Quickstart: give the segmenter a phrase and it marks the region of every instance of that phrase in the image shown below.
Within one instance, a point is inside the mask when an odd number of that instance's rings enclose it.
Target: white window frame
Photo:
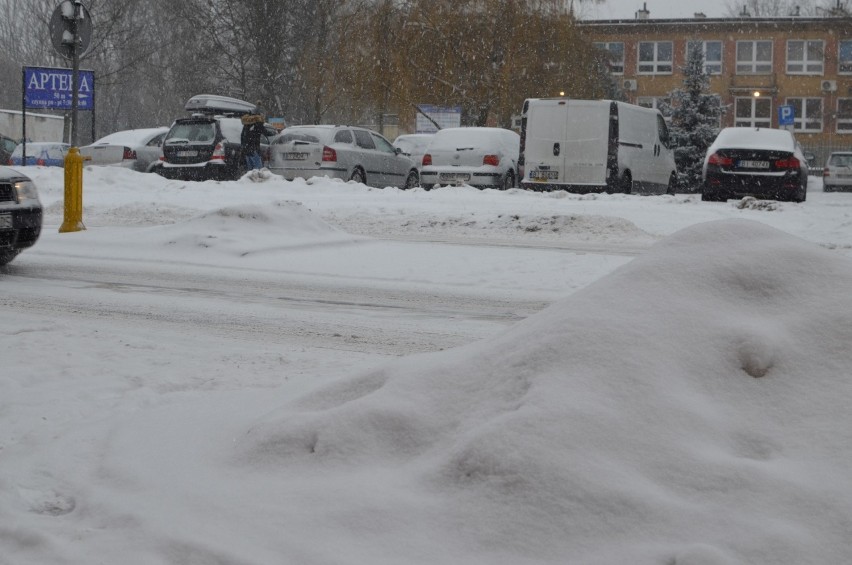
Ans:
[[[824,71],[825,49],[825,42],[822,40],[792,39],[787,41],[786,52],[787,56],[786,67],[786,73],[789,75],[823,75]],[[791,47],[796,44],[801,44],[802,55],[802,59],[791,59]]]
[[[763,127],[768,128],[772,127],[772,102],[771,98],[763,97],[736,97],[734,100],[734,125],[738,127]],[[768,116],[757,118],[756,113],[758,104],[762,105],[764,102],[769,104],[769,109]],[[747,100],[749,103],[750,115],[747,117],[740,117],[737,112],[741,104],[745,104]]]
[[[748,75],[771,74],[773,67],[773,40],[760,39],[762,40],[738,40],[736,43],[736,75]],[[769,60],[757,59],[758,44],[769,44]],[[751,45],[751,54],[750,58],[746,59],[743,52],[746,45]]]
[[[668,122],[671,118],[664,111],[667,105],[670,107],[671,102],[671,98],[661,96],[657,97],[651,96],[641,96],[636,98],[636,105],[647,108],[656,109],[660,110],[664,117]]]
[[[801,132],[823,132],[823,98],[819,97],[787,97],[786,104],[797,107],[794,117],[794,131]],[[813,106],[818,104],[818,111],[816,117],[808,117],[808,109],[813,110]],[[812,125],[817,122],[819,127],[806,127]]]
[[[720,40],[689,40],[686,44],[686,60],[688,60],[690,51],[693,46],[700,45],[705,64],[705,71],[710,75],[718,75],[722,74],[722,68],[724,57],[724,43]],[[708,61],[707,56],[707,44],[711,43],[719,44],[719,60]]]
[[[672,75],[674,66],[673,64],[674,46],[672,41],[640,41],[637,45],[637,74],[642,75]],[[643,43],[645,45],[653,45],[653,50],[654,56],[653,60],[641,60]],[[670,57],[670,59],[660,59],[660,45],[667,45]],[[647,68],[644,71],[643,66]]]
[[[852,74],[852,38],[851,38],[838,41],[838,74],[843,74],[847,75]]]
[[[616,75],[624,75],[625,57],[625,49],[624,42],[616,41],[612,41],[610,42],[595,42],[594,46],[609,53],[610,57],[609,62],[609,69],[611,74]],[[613,57],[614,53],[612,47],[617,45],[620,46],[620,60]]]
[[[835,124],[837,134],[852,134],[852,98],[848,97],[837,99],[837,110]],[[841,111],[841,102],[846,102],[848,107],[847,110],[848,113],[844,116]]]

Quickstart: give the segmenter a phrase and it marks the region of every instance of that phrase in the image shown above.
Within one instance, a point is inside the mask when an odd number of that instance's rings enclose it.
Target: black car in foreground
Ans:
[[[153,170],[167,178],[185,180],[235,180],[247,171],[242,156],[240,138],[243,126],[239,116],[257,112],[257,106],[237,99],[212,95],[197,95],[187,102],[186,109],[194,113],[190,116],[175,120],[162,143],[163,157],[160,165]],[[261,152],[267,155],[270,140],[279,132],[270,126],[265,126],[266,133],[261,140]],[[264,161],[269,159],[264,154]]]
[[[40,234],[42,223],[42,207],[36,187],[28,177],[11,168],[0,166],[0,267],[10,262],[24,249],[34,245]]]
[[[751,197],[784,201],[803,202],[806,198],[809,169],[805,156],[791,131],[769,128],[741,127],[730,127],[722,130],[706,153],[703,169],[702,201],[724,201],[730,198]]]

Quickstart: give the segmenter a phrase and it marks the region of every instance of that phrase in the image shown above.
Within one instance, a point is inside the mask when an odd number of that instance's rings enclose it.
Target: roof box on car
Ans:
[[[252,114],[257,112],[257,105],[234,98],[222,96],[206,94],[202,94],[191,97],[187,102],[184,109],[191,112],[211,113],[239,115],[248,114]]]

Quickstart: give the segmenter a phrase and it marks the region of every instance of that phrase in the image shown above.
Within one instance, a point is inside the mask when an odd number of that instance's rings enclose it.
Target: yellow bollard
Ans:
[[[80,155],[78,147],[71,147],[64,160],[64,220],[59,229],[60,233],[86,230],[82,220],[83,162],[92,158]]]

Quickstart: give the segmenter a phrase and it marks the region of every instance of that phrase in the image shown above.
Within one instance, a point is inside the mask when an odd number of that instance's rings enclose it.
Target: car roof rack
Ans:
[[[217,95],[205,94],[201,94],[192,97],[185,103],[185,110],[195,113],[238,116],[257,113],[258,109],[256,105],[239,99]]]

